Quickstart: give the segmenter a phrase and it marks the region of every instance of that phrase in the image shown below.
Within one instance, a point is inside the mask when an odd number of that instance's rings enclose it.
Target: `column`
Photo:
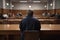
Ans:
[[[53,14],[57,13],[56,12],[56,3],[55,5],[56,1],[57,0],[53,0]]]
[[[1,1],[3,2],[2,6],[3,4],[3,9],[7,8],[5,6],[5,0]]]

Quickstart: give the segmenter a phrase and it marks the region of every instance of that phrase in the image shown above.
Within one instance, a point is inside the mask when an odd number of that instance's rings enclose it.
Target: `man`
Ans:
[[[21,21],[20,26],[21,36],[21,40],[24,40],[24,32],[28,31],[31,32],[39,32],[41,27],[40,22],[41,21],[36,20],[38,19],[33,18],[33,11],[32,10],[28,10],[27,14],[28,12],[28,14],[26,18]]]

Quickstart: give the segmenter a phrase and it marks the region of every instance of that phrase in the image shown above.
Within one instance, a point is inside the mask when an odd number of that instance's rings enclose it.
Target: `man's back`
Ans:
[[[24,34],[26,31],[31,32],[32,32],[32,31],[36,33],[37,32],[39,32],[40,32],[41,25],[39,21],[37,19],[33,18],[33,11],[29,10],[28,13],[27,17],[20,22],[20,26],[21,36],[21,40],[24,40]],[[40,39],[39,38],[39,33],[38,34],[38,35],[36,34],[35,34],[38,39],[36,40]],[[34,38],[33,37],[36,37],[34,36],[32,37],[31,35],[32,39],[33,38],[32,40],[36,39]]]
[[[33,18],[26,18],[22,20],[21,23],[20,29],[24,31],[25,30],[40,30],[41,26],[40,27],[40,23],[37,19]]]

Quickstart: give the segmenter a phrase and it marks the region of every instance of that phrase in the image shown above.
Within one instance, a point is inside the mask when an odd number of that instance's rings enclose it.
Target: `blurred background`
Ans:
[[[26,17],[27,15],[26,11],[29,10],[33,10],[34,14],[34,16],[33,17],[39,20],[40,22],[41,20],[41,30],[60,30],[60,21],[59,23],[60,19],[60,0],[0,0],[0,30],[20,30],[19,27],[19,23],[22,19]]]

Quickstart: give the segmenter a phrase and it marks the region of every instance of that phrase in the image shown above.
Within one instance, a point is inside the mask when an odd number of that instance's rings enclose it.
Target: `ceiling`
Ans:
[[[10,0],[13,2],[25,1],[32,1],[30,2],[35,1],[39,1],[43,2],[52,1],[50,0]]]

